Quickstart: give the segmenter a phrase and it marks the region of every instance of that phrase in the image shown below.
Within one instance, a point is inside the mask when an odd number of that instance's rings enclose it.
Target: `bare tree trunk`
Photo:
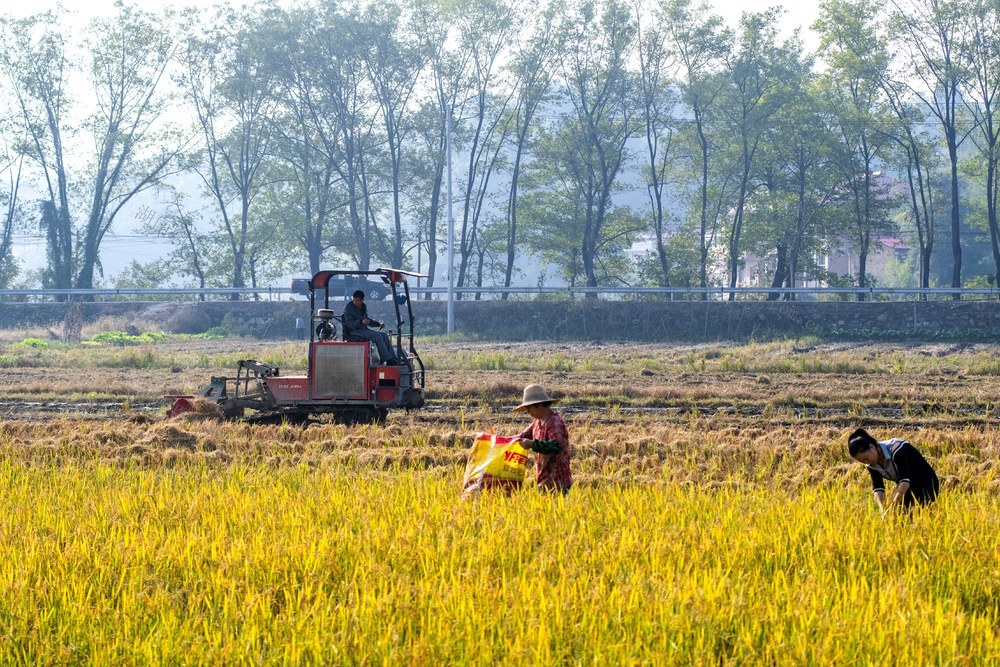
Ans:
[[[695,112],[701,162],[700,207],[699,265],[700,287],[707,288],[707,270],[709,250],[707,217],[709,160],[707,139],[705,135],[702,115],[696,106]],[[703,291],[702,300],[708,300],[708,293]]]
[[[987,170],[987,197],[988,219],[991,241],[991,246],[995,264],[994,285],[1000,286],[1000,227],[998,227],[997,202],[997,186],[998,172],[996,159],[988,159]],[[991,156],[995,154],[995,146],[990,152]]]
[[[948,144],[948,151],[950,162],[951,181],[950,185],[951,199],[951,241],[953,261],[952,287],[959,289],[962,285],[962,252],[960,236],[960,212],[957,147],[955,127],[952,125],[947,128],[945,132]],[[957,300],[961,298],[961,294],[957,291],[952,297]]]

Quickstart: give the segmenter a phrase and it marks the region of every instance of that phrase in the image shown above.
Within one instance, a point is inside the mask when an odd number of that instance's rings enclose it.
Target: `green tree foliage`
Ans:
[[[850,283],[868,285],[868,258],[889,234],[914,243],[918,258],[893,265],[900,272],[916,265],[921,286],[948,272],[952,286],[965,283],[961,271],[1000,273],[998,131],[994,109],[1000,74],[1000,11],[986,0],[827,0],[820,5],[818,66],[795,34],[786,39],[778,9],[721,18],[700,0],[542,0],[375,0],[369,3],[307,1],[291,7],[271,1],[250,6],[220,5],[186,11],[180,23],[168,12],[153,15],[125,2],[75,36],[56,12],[19,19],[2,16],[0,141],[0,285],[12,280],[10,250],[15,224],[39,223],[49,245],[44,284],[53,287],[91,286],[101,275],[101,243],[137,196],[165,201],[195,175],[203,189],[160,213],[154,233],[172,238],[177,250],[161,265],[146,267],[149,280],[174,279],[185,284],[240,286],[262,284],[287,271],[316,271],[328,265],[420,267],[435,281],[451,273],[460,286],[514,285],[518,276],[545,273],[582,287],[631,283],[735,286],[743,269],[756,265],[758,284],[791,287],[820,274],[822,256],[847,249],[858,258]],[[440,267],[450,207],[454,207],[456,266]],[[193,124],[175,133],[163,117],[166,111]],[[638,243],[649,244],[650,257],[630,262]],[[450,202],[446,169],[449,142],[453,166]],[[186,138],[185,162],[171,160]],[[146,280],[137,267],[123,281]],[[189,173],[173,179],[175,164]]]
[[[480,246],[481,226],[488,215],[491,189],[499,172],[506,166],[506,150],[513,127],[512,116],[508,111],[515,99],[512,80],[504,71],[501,58],[512,46],[521,27],[517,20],[517,4],[504,0],[467,0],[456,4],[449,16],[456,23],[459,57],[468,62],[467,77],[463,83],[464,97],[455,98],[460,105],[456,118],[463,127],[466,140],[462,146],[464,173],[461,178],[460,221],[458,228],[458,254],[457,285],[466,287]]]
[[[760,188],[753,199],[752,224],[747,234],[747,246],[762,261],[761,268],[772,272],[769,279],[763,270],[760,276],[762,283],[773,287],[796,287],[797,275],[816,276],[819,268],[812,259],[823,252],[822,241],[830,230],[837,229],[834,203],[840,182],[835,166],[837,138],[827,125],[815,91],[816,81],[807,79],[776,115],[774,124],[764,139],[761,149]],[[768,298],[778,298],[775,293]]]
[[[964,31],[968,36],[968,50],[966,55],[969,65],[969,74],[964,79],[964,97],[974,119],[977,130],[971,135],[976,146],[982,166],[980,181],[984,183],[985,216],[994,263],[993,285],[1000,277],[1000,189],[1000,92],[1000,30],[1000,7],[996,2],[983,0],[969,0],[963,3],[962,19],[966,26]]]
[[[46,235],[48,264],[43,274],[43,286],[57,288],[71,288],[73,281],[73,226],[71,216],[69,170],[66,164],[63,137],[66,109],[71,103],[66,93],[66,75],[72,76],[64,36],[58,27],[58,16],[50,12],[21,19],[4,18],[0,38],[0,62],[14,105],[27,132],[28,152],[37,169],[47,198],[40,205],[40,227]]]
[[[725,126],[733,140],[730,146],[737,167],[733,211],[728,220],[727,262],[729,287],[736,287],[743,251],[741,243],[751,198],[762,185],[760,151],[767,135],[774,130],[776,117],[784,105],[794,99],[808,66],[801,56],[801,46],[796,38],[780,42],[777,30],[778,9],[771,9],[763,13],[743,13],[736,36],[734,49],[725,58],[724,70],[726,78],[721,107]]]
[[[721,221],[727,209],[728,192],[732,174],[732,164],[720,158],[726,135],[721,129],[718,101],[726,85],[722,67],[732,46],[733,34],[723,26],[722,19],[703,4],[695,5],[689,0],[672,0],[663,6],[663,22],[670,35],[672,49],[679,64],[676,82],[684,109],[691,115],[691,122],[681,125],[679,168],[691,174],[698,174],[697,178],[678,179],[686,190],[689,215],[697,219],[699,286],[705,288],[709,283],[710,251],[715,244]]]
[[[911,92],[937,121],[944,139],[950,170],[950,186],[949,190],[952,263],[952,287],[962,287],[962,265],[961,220],[959,182],[959,149],[971,132],[963,124],[963,105],[961,99],[963,84],[968,80],[970,63],[965,55],[970,52],[971,38],[967,23],[963,20],[965,12],[971,9],[958,0],[899,0],[893,14],[895,45],[909,56]]]
[[[513,127],[512,140],[514,154],[511,161],[509,193],[506,210],[506,261],[503,285],[507,287],[511,286],[520,242],[518,213],[520,176],[527,160],[531,159],[534,139],[535,120],[538,113],[550,99],[555,59],[559,52],[558,35],[555,28],[556,17],[563,8],[557,4],[553,4],[541,13],[532,31],[520,33],[509,69],[514,81],[514,97],[510,111]]]
[[[638,26],[637,32],[639,64],[639,93],[645,132],[645,150],[643,156],[643,168],[648,194],[656,255],[660,265],[661,274],[659,283],[669,285],[670,266],[666,251],[666,240],[669,215],[666,209],[669,168],[674,160],[673,141],[677,122],[673,112],[677,103],[672,74],[677,65],[677,57],[671,47],[670,33],[664,26],[665,19],[661,12],[651,11],[653,19],[645,23],[641,4],[637,4]]]

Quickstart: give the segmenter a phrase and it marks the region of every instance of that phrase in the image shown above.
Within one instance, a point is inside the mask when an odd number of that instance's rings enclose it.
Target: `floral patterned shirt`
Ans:
[[[561,490],[567,490],[571,487],[573,482],[570,467],[572,451],[569,441],[567,428],[563,419],[558,413],[553,411],[545,420],[534,420],[531,425],[519,435],[523,438],[530,438],[534,440],[557,440],[562,446],[562,451],[552,455],[534,454],[535,459],[536,481],[539,487]]]

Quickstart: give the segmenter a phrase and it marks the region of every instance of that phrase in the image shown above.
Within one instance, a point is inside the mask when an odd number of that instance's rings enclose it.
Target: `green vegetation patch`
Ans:
[[[112,345],[124,346],[128,345],[151,344],[165,340],[168,334],[150,331],[135,335],[120,331],[109,331],[96,334],[90,338],[90,342]]]
[[[15,344],[16,347],[31,349],[45,349],[49,347],[49,342],[43,339],[31,337],[32,338],[27,338]]]

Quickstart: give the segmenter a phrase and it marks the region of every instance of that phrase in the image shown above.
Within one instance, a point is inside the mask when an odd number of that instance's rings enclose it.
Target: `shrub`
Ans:
[[[91,337],[91,342],[122,346],[142,344],[150,344],[164,340],[168,336],[161,332],[146,332],[136,335],[132,335],[122,331],[109,331],[96,334]]]
[[[193,338],[210,340],[224,338],[230,335],[230,332],[227,327],[220,325],[209,328],[209,329],[202,333],[190,335]]]
[[[48,341],[37,338],[26,338],[15,345],[26,348],[37,349],[46,349],[49,345]]]

